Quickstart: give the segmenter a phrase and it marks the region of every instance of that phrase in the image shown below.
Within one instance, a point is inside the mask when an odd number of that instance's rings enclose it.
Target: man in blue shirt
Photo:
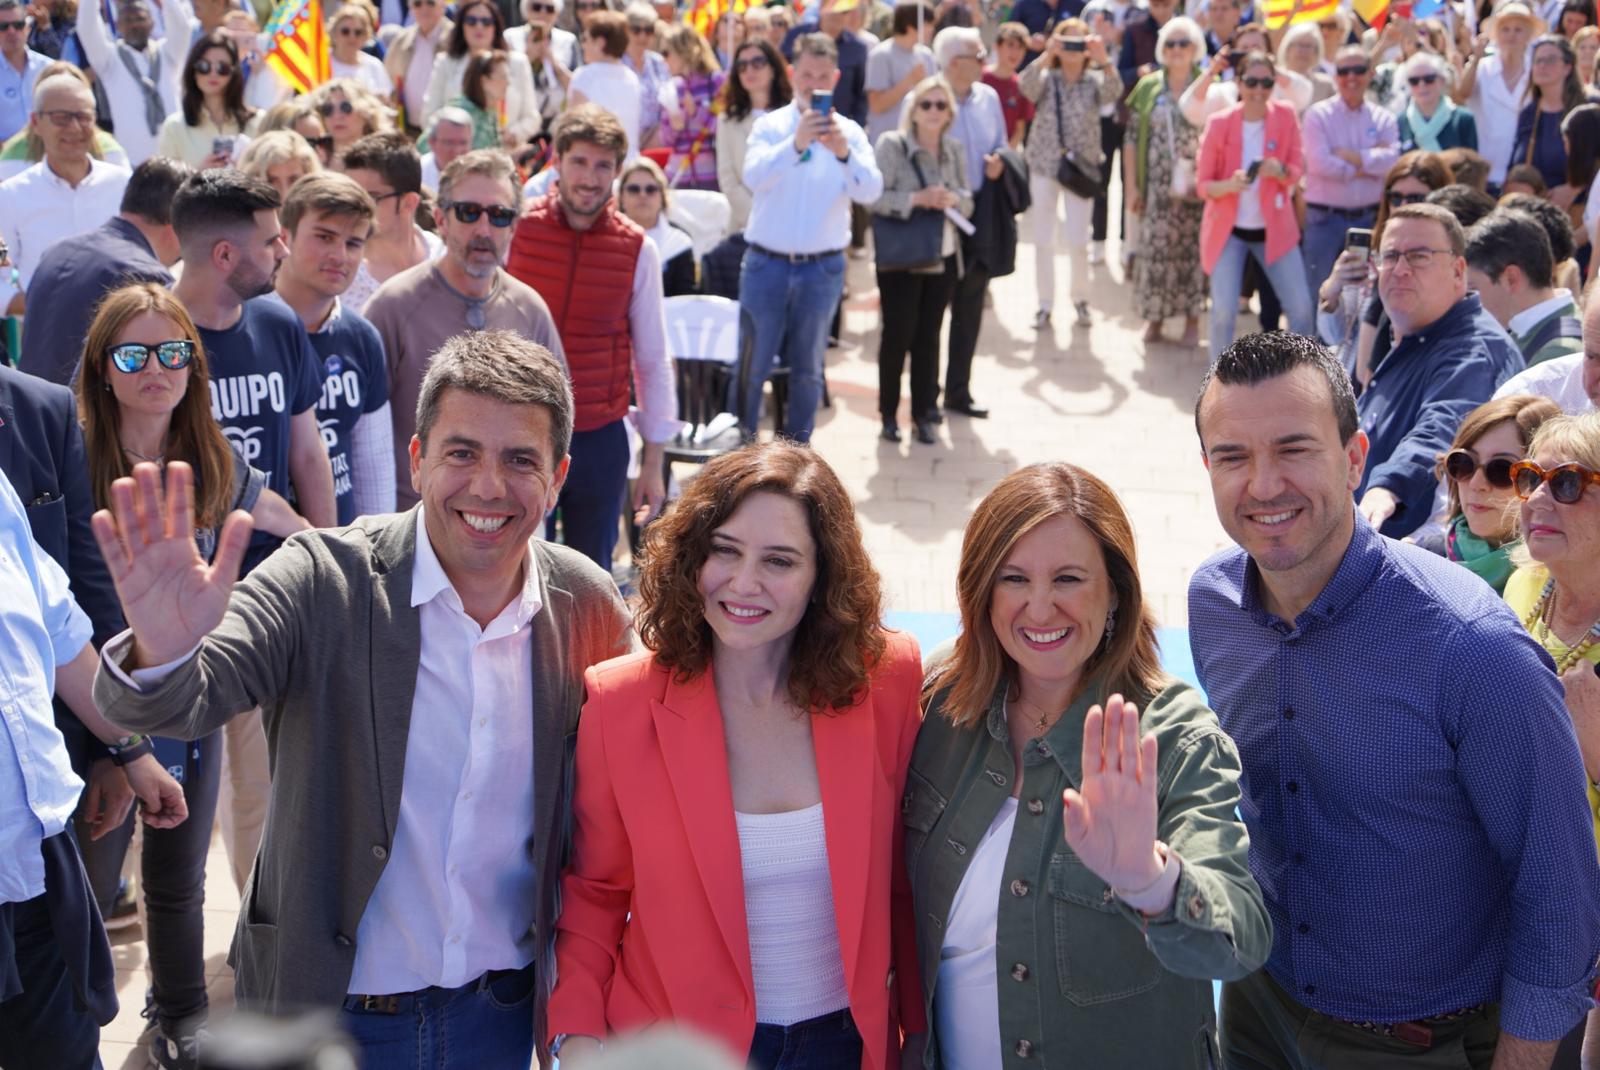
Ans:
[[[1546,656],[1492,589],[1468,571],[1426,551],[1382,537],[1354,510],[1350,498],[1368,456],[1343,366],[1310,338],[1276,333],[1241,337],[1208,372],[1196,405],[1196,422],[1219,518],[1238,547],[1211,558],[1193,576],[1189,598],[1191,642],[1198,675],[1242,759],[1240,812],[1251,834],[1251,865],[1274,924],[1274,947],[1264,971],[1223,988],[1224,1061],[1232,1068],[1441,1065],[1445,1053],[1461,1049],[1475,1068],[1548,1067],[1558,1042],[1586,1014],[1600,942],[1600,877],[1582,762],[1558,680]]]
[[[32,109],[33,90],[39,72],[51,62],[50,58],[27,47],[29,31],[26,8],[17,0],[0,0],[0,141],[8,139],[27,126]]]
[[[1428,520],[1437,488],[1436,466],[1466,414],[1492,397],[1496,388],[1525,366],[1519,349],[1467,286],[1466,236],[1455,215],[1437,204],[1404,205],[1389,215],[1377,257],[1379,293],[1391,321],[1395,342],[1368,376],[1358,403],[1359,424],[1371,442],[1367,467],[1355,491],[1362,515],[1385,535],[1397,538],[1412,534]]]

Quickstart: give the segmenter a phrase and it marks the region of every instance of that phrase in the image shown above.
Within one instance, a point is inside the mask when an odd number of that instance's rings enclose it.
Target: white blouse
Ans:
[[[1017,811],[1017,798],[1007,798],[976,848],[951,905],[938,971],[934,1002],[935,1024],[943,1065],[950,1070],[999,1070],[1002,1064],[996,964],[998,906],[1003,875]]]

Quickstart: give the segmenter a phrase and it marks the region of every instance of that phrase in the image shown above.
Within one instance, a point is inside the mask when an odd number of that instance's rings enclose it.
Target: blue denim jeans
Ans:
[[[1306,212],[1306,222],[1301,245],[1305,267],[1307,292],[1314,308],[1318,289],[1327,278],[1344,245],[1346,233],[1350,228],[1371,228],[1375,220],[1376,206],[1359,217],[1339,214],[1308,206]],[[1278,288],[1280,299],[1284,297],[1283,290]]]
[[[583,553],[607,572],[611,571],[626,494],[630,450],[625,422],[620,419],[602,427],[572,434],[570,449],[571,465],[554,510],[546,521],[546,539],[555,541],[559,517],[562,541],[569,547]]]
[[[757,1024],[747,1063],[753,1070],[830,1070],[860,1066],[863,1045],[849,1008],[834,1012],[788,1026]]]
[[[431,988],[398,997],[400,1010],[391,1014],[360,1009],[360,997],[350,997],[345,1002],[341,1024],[361,1048],[363,1066],[400,1070],[485,1070],[496,1067],[530,1067],[533,1057],[533,1001],[536,984],[533,965],[514,971],[493,971],[455,989]]]
[[[1259,264],[1278,295],[1291,332],[1315,337],[1314,307],[1305,282],[1305,270],[1300,248],[1292,247],[1276,261],[1268,264],[1264,242],[1247,242],[1233,233],[1228,239],[1210,277],[1211,297],[1209,345],[1211,359],[1215,361],[1233,339],[1241,284],[1248,260],[1252,257]]]
[[[789,370],[788,401],[782,431],[787,438],[809,443],[822,394],[824,361],[828,329],[843,290],[845,263],[844,253],[796,263],[749,248],[744,257],[740,285],[740,306],[752,316],[755,336],[749,379],[740,407],[741,428],[753,435],[759,424],[763,388],[778,356]]]

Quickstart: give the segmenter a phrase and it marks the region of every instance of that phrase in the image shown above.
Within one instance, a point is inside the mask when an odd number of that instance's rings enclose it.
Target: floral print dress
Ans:
[[[1146,322],[1159,321],[1175,316],[1199,317],[1205,308],[1207,281],[1200,261],[1199,238],[1204,205],[1198,197],[1179,199],[1172,194],[1173,159],[1186,158],[1192,165],[1197,158],[1200,130],[1184,119],[1173,94],[1164,89],[1153,106],[1149,121],[1144,210],[1134,271],[1134,303],[1138,316]],[[1138,123],[1129,123],[1124,151],[1137,153]]]

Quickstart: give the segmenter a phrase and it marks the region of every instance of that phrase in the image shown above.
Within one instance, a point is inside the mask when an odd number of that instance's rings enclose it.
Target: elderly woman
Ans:
[[[286,197],[291,187],[301,178],[321,170],[321,163],[316,152],[303,136],[291,130],[279,129],[262,134],[252,141],[241,157],[238,165],[240,170],[273,186],[281,197]]]
[[[375,56],[362,50],[372,38],[374,29],[371,10],[364,3],[346,3],[337,10],[329,21],[330,65],[333,77],[353,79],[378,96],[386,98],[393,92],[393,83],[382,61]]]
[[[547,1017],[562,1064],[577,1069],[606,1036],[673,1021],[700,1031],[755,1070],[899,1070],[902,1035],[926,1032],[900,823],[907,765],[919,720],[920,661],[914,639],[883,631],[880,581],[864,549],[850,496],[816,450],[776,442],[735,451],[709,462],[645,535],[636,626],[646,651],[589,669],[577,743],[573,841],[554,947],[557,978]]]
[[[1055,255],[1058,242],[1066,246],[1071,273],[1070,292],[1078,327],[1092,325],[1088,299],[1089,268],[1088,257],[1095,192],[1106,160],[1101,134],[1100,109],[1116,102],[1122,93],[1122,81],[1099,35],[1091,35],[1084,20],[1071,18],[1058,23],[1047,42],[1044,55],[1020,74],[1020,92],[1035,104],[1036,113],[1025,143],[1031,199],[1029,216],[1035,247],[1035,277],[1038,306],[1033,326],[1040,331],[1050,327],[1055,294]],[[1058,181],[1058,165],[1066,157],[1082,168],[1087,179],[1076,193]]]
[[[1125,137],[1124,186],[1129,211],[1141,218],[1140,243],[1134,269],[1134,302],[1136,313],[1147,325],[1142,339],[1148,344],[1164,341],[1163,322],[1173,316],[1183,316],[1185,325],[1180,344],[1190,348],[1199,344],[1199,316],[1206,300],[1206,284],[1199,254],[1199,237],[1203,208],[1195,186],[1196,158],[1200,131],[1183,117],[1178,100],[1199,72],[1198,62],[1205,49],[1203,32],[1193,20],[1181,15],[1168,20],[1157,36],[1159,69],[1141,78],[1127,98],[1130,118]]]
[[[1248,837],[1238,815],[1240,762],[1234,746],[1198,693],[1161,670],[1150,609],[1142,601],[1133,530],[1119,501],[1103,482],[1076,466],[1056,462],[1025,467],[1002,480],[978,506],[965,532],[957,581],[963,631],[926,681],[927,709],[915,749],[902,813],[928,1016],[933,1025],[923,1067],[997,1068],[1012,1055],[1044,1064],[1116,1070],[1215,1066],[1216,1024],[1210,978],[1239,979],[1256,970],[1270,951],[1271,928],[1259,889],[1247,869]],[[1204,913],[1175,907],[1196,901],[1212,904]]]
[[[1285,306],[1291,332],[1309,335],[1314,329],[1314,314],[1299,244],[1300,232],[1292,195],[1304,171],[1299,122],[1293,105],[1273,98],[1277,82],[1272,60],[1265,51],[1250,52],[1240,64],[1233,83],[1240,102],[1208,120],[1199,150],[1198,186],[1205,203],[1201,231],[1201,253],[1211,286],[1209,346],[1213,361],[1233,340],[1241,284],[1248,261],[1258,263]]]
[[[1300,75],[1308,80],[1312,87],[1311,104],[1334,96],[1336,91],[1332,80],[1322,68],[1324,63],[1323,38],[1315,23],[1296,23],[1286,28],[1279,43],[1277,55],[1279,68]]]
[[[624,12],[626,37],[624,50],[619,57],[623,66],[633,73],[639,81],[640,107],[639,116],[640,148],[660,144],[664,132],[661,128],[662,118],[661,91],[674,77],[664,55],[654,50],[659,20],[652,6],[641,2],[627,4]]]
[[[507,52],[509,82],[506,94],[504,126],[509,144],[521,144],[541,129],[542,121],[530,63],[526,51],[511,49],[506,40],[500,7],[491,0],[468,0],[459,7],[455,25],[446,41],[442,55],[436,56],[425,100],[425,115],[415,118],[421,126],[439,108],[461,97],[467,64],[474,53],[485,51]]]
[[[940,326],[958,274],[958,234],[945,212],[952,209],[970,217],[975,204],[968,182],[964,149],[948,134],[955,117],[954,92],[941,76],[922,79],[907,97],[899,128],[882,134],[874,151],[885,182],[882,194],[872,208],[882,325],[878,355],[881,437],[892,444],[902,441],[898,423],[902,372],[909,351],[911,370],[911,415],[915,439],[924,445],[936,442],[933,415],[937,403]]]
[[[624,214],[640,226],[655,243],[661,261],[664,295],[668,297],[696,292],[698,273],[692,239],[688,232],[668,220],[670,200],[669,186],[664,173],[658,164],[648,157],[640,156],[624,166],[618,181],[619,203]]]
[[[1476,150],[1478,146],[1476,122],[1471,112],[1450,100],[1447,92],[1451,72],[1444,58],[1430,52],[1418,51],[1403,64],[1402,77],[1410,97],[1398,116],[1398,124],[1401,152],[1417,149],[1435,153],[1458,147]]]

